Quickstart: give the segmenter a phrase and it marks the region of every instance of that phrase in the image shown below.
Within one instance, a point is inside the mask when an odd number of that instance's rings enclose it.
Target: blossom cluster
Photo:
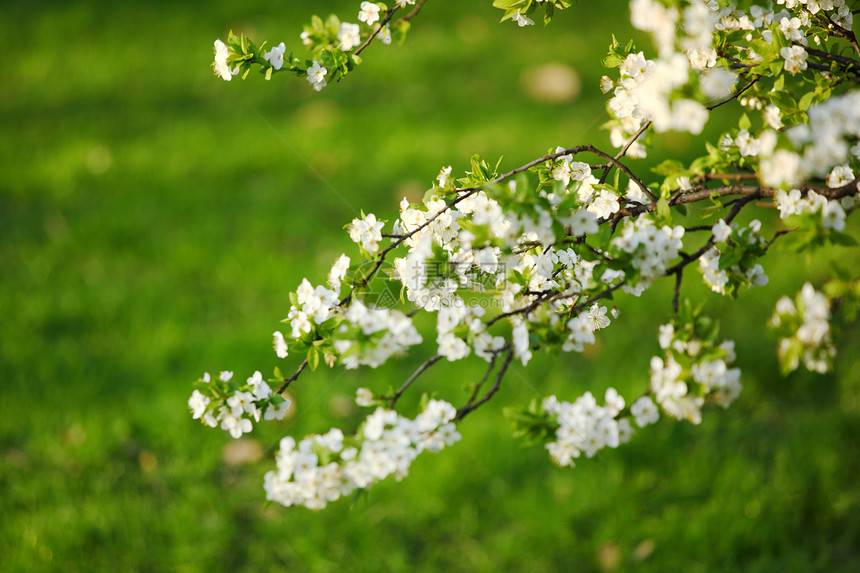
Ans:
[[[832,342],[830,323],[830,302],[824,294],[815,290],[811,283],[805,283],[794,299],[784,296],[777,301],[774,313],[769,325],[784,336],[779,340],[778,355],[784,374],[797,369],[801,361],[808,370],[823,373],[829,371],[835,352]]]
[[[275,72],[288,71],[304,77],[315,91],[321,91],[331,81],[339,80],[361,62],[358,56],[361,46],[376,38],[386,45],[392,43],[392,26],[387,22],[395,10],[415,4],[415,0],[396,0],[395,8],[390,9],[383,3],[361,2],[357,16],[358,23],[343,21],[331,14],[325,21],[315,16],[310,24],[305,26],[299,38],[304,47],[310,51],[310,59],[303,60],[291,54],[286,55],[286,45],[283,41],[266,51],[264,42],[259,48],[244,36],[236,36],[231,32],[226,43],[217,39],[214,44],[215,54],[213,66],[216,75],[227,81],[241,72],[243,79],[254,66],[259,66],[266,79],[270,79]],[[402,38],[408,28],[401,26],[398,31]]]
[[[652,357],[650,366],[651,376],[650,391],[657,403],[667,415],[679,419],[685,419],[695,424],[701,422],[701,408],[707,400],[726,408],[741,394],[740,369],[730,367],[736,358],[733,341],[729,340],[716,344],[716,328],[712,323],[699,319],[677,328],[672,322],[659,327],[659,343],[665,355]]]
[[[548,442],[545,446],[554,462],[561,466],[574,466],[573,460],[583,453],[589,458],[595,456],[598,451],[605,447],[615,448],[629,440],[632,432],[630,421],[626,418],[616,419],[624,408],[625,402],[615,389],[610,387],[605,391],[604,406],[599,406],[592,393],[586,392],[572,403],[560,401],[553,395],[543,400],[542,407],[554,420],[558,425],[554,435],[555,441]]]
[[[287,357],[289,349],[309,352],[309,360],[315,359],[320,351],[327,365],[333,367],[338,360],[346,369],[353,369],[361,365],[375,367],[387,361],[392,355],[401,354],[409,347],[421,343],[422,338],[409,317],[399,310],[368,305],[361,300],[342,300],[338,297],[350,268],[350,258],[343,253],[334,263],[328,277],[330,288],[319,285],[315,287],[305,278],[291,297],[294,303],[284,321],[289,323],[291,330],[285,335],[279,331],[274,333],[273,345],[279,358]]]
[[[810,122],[791,127],[786,134],[793,145],[798,149],[802,149],[802,153],[783,149],[776,150],[771,157],[761,162],[761,177],[763,183],[775,187],[791,188],[810,176],[816,175],[823,176],[833,172],[835,166],[849,171],[848,161],[856,163],[860,156],[860,144],[856,143],[860,136],[860,92],[849,92],[812,107],[808,113]],[[841,180],[837,177],[831,177],[829,183]],[[854,173],[849,180],[841,179],[843,183],[851,182]]]
[[[845,229],[846,214],[845,209],[850,209],[856,202],[856,196],[847,196],[839,200],[829,200],[825,197],[811,190],[807,192],[805,198],[800,189],[793,189],[788,192],[781,190],[777,191],[774,197],[775,204],[779,210],[781,220],[793,216],[816,215],[816,218],[824,229],[830,229],[836,231],[841,231]]]
[[[606,76],[603,81],[604,91],[613,90],[613,96],[607,104],[613,119],[610,132],[613,145],[621,148],[645,123],[650,122],[657,132],[676,130],[699,134],[708,120],[709,110],[700,102],[684,94],[683,88],[691,83],[691,77],[698,80],[706,97],[715,98],[728,95],[736,81],[736,74],[726,69],[712,69],[716,61],[712,37],[718,18],[716,3],[692,2],[682,11],[653,0],[632,0],[630,4],[632,25],[636,28],[650,33],[658,48],[658,59],[647,59],[643,52],[630,52],[623,58],[618,54],[619,79],[615,82]],[[634,141],[626,153],[633,157],[644,157],[646,153],[643,144]],[[678,38],[679,23],[682,33]]]
[[[366,365],[374,368],[386,362],[391,356],[403,354],[408,347],[421,343],[422,339],[411,319],[399,310],[384,308],[370,308],[360,301],[353,301],[342,315],[342,320],[333,333],[333,348],[344,367],[351,370],[361,365]]]
[[[188,405],[192,413],[192,417],[213,428],[219,426],[230,433],[234,439],[252,431],[253,423],[262,420],[280,420],[284,418],[291,402],[273,392],[258,370],[242,384],[233,379],[233,372],[223,370],[217,379],[213,380],[208,373],[204,374],[188,401]]]
[[[409,467],[419,454],[425,451],[436,452],[459,441],[461,437],[452,421],[456,415],[456,409],[449,403],[439,400],[430,400],[422,412],[413,420],[405,417],[392,410],[379,408],[366,418],[355,436],[347,437],[336,427],[325,434],[306,437],[298,442],[289,436],[282,439],[276,457],[277,470],[269,471],[264,477],[264,486],[268,499],[286,506],[300,505],[312,509],[321,509],[331,502],[367,487],[392,475],[399,481],[408,474]]]
[[[656,279],[664,275],[671,262],[676,259],[683,244],[685,229],[679,225],[672,227],[665,225],[658,227],[652,218],[644,214],[634,219],[627,219],[621,227],[620,234],[612,239],[611,244],[613,248],[610,252],[614,254],[615,250],[624,256],[629,256],[632,267],[638,276],[636,284],[627,284],[623,287],[626,292],[638,296]],[[624,272],[619,272],[615,278],[624,279]],[[603,280],[610,278],[604,275]]]
[[[381,231],[385,222],[378,221],[372,212],[363,218],[358,218],[354,219],[349,227],[349,235],[351,240],[360,245],[365,252],[372,254],[378,251],[378,241],[382,240]]]
[[[728,224],[721,218],[712,228],[713,241],[718,246],[713,246],[705,252],[699,260],[699,267],[704,281],[713,291],[723,295],[736,293],[738,286],[745,285],[749,287],[766,285],[769,280],[761,264],[754,262],[765,250],[766,242],[761,233],[761,223],[757,218],[744,227],[739,227],[736,223]]]

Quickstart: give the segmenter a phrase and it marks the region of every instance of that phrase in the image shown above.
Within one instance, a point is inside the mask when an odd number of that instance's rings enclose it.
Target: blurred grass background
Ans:
[[[350,399],[361,384],[381,391],[402,380],[435,349],[425,344],[410,358],[378,370],[308,372],[292,387],[298,415],[280,425],[260,425],[245,446],[265,450],[261,461],[243,465],[225,463],[226,432],[208,430],[191,419],[186,407],[191,382],[205,371],[234,370],[239,377],[276,366],[270,336],[289,309],[288,293],[306,276],[318,283],[338,254],[351,248],[342,227],[362,209],[393,221],[400,197],[420,195],[444,164],[461,174],[474,152],[513,168],[557,145],[606,144],[599,64],[613,33],[629,38],[623,1],[582,2],[545,29],[499,25],[491,2],[428,2],[403,48],[372,46],[357,73],[315,95],[305,81],[284,77],[223,83],[211,73],[212,41],[232,30],[301,50],[298,35],[311,14],[333,11],[353,21],[358,2],[134,2],[5,0],[0,7],[0,35],[8,46],[0,65],[0,335],[0,571],[624,571],[855,571],[860,569],[860,452],[860,364],[857,360],[856,327],[847,329],[834,375],[778,377],[773,346],[763,327],[777,297],[823,275],[832,260],[857,268],[857,252],[839,249],[812,262],[781,251],[768,262],[770,285],[743,294],[738,305],[708,294],[692,272],[683,289],[722,319],[724,336],[736,339],[746,391],[729,411],[707,411],[700,427],[666,420],[634,436],[633,443],[567,469],[555,468],[541,448],[525,448],[512,438],[500,408],[553,392],[565,399],[612,385],[632,395],[646,387],[648,358],[657,351],[656,330],[671,308],[666,284],[642,300],[623,300],[621,316],[587,356],[539,357],[526,369],[514,365],[494,403],[463,422],[463,441],[443,453],[419,457],[404,482],[384,482],[353,506],[344,500],[319,513],[264,505],[262,480],[280,436],[324,431],[334,423],[349,432],[361,418]],[[474,360],[434,368],[415,388],[458,400],[482,366]],[[554,102],[533,93],[534,75],[547,62],[576,70],[582,93]],[[703,146],[676,135],[660,142],[655,156],[691,157]],[[299,358],[291,356],[280,367],[290,372]]]

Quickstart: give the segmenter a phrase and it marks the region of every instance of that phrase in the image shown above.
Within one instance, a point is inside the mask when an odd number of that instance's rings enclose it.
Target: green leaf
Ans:
[[[773,62],[769,66],[769,70],[771,75],[775,76],[780,74],[783,69],[784,65],[782,61],[778,60]]]
[[[671,214],[667,199],[665,197],[661,197],[658,201],[656,210],[659,217],[665,220],[671,219]]]
[[[785,76],[781,75],[775,80],[773,87],[774,92],[775,91],[779,91],[783,89],[785,81]]]
[[[739,249],[730,249],[720,254],[719,265],[719,270],[725,270],[739,263],[743,256],[743,252]]]
[[[836,277],[842,281],[848,282],[852,281],[854,277],[852,272],[847,268],[841,265],[835,263],[831,265],[831,269]]]
[[[312,371],[316,370],[319,364],[320,358],[320,353],[317,347],[313,346],[308,350],[307,359],[308,365]]]
[[[497,8],[505,10],[514,8],[518,6],[523,4],[526,0],[494,0],[492,5]]]
[[[652,172],[659,175],[668,176],[673,175],[684,170],[684,165],[680,161],[673,159],[667,159],[652,169]]]
[[[505,156],[500,156],[494,168],[493,169],[493,178],[495,178],[499,172],[499,168],[504,157]]]
[[[392,33],[394,40],[398,45],[402,45],[405,41],[407,35],[411,28],[411,22],[407,20],[401,20],[395,24],[392,29]]]
[[[798,105],[794,98],[787,92],[775,89],[774,91],[770,92],[767,96],[771,103],[782,110],[797,110]],[[780,79],[784,78],[780,75]]]
[[[858,246],[858,242],[856,238],[849,234],[843,232],[835,231],[831,231],[830,236],[830,241],[835,244],[848,247],[854,247]]]
[[[802,111],[808,110],[812,103],[815,96],[815,92],[807,92],[800,100],[798,103],[798,108]]]
[[[545,2],[545,14],[543,19],[544,25],[548,25],[551,21],[553,16],[555,7],[553,3],[549,2]]]

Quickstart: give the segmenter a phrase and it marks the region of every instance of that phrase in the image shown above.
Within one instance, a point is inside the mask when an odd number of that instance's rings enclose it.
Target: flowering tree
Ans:
[[[264,379],[259,370],[243,382],[229,371],[200,379],[188,403],[194,418],[239,438],[261,420],[282,419],[289,405],[283,392],[308,369],[376,367],[425,340],[412,320],[418,312],[435,315],[437,349],[395,390],[358,388],[355,402],[373,410],[351,436],[338,429],[300,439],[284,438],[265,482],[267,498],[285,505],[317,508],[392,475],[401,480],[420,452],[437,452],[459,440],[458,422],[493,400],[513,359],[528,365],[534,351],[581,352],[617,317],[626,296],[641,297],[660,279],[674,281],[673,313],[656,333],[660,353],[652,358],[639,395],[623,397],[612,387],[602,396],[550,396],[512,413],[516,433],[544,445],[553,461],[563,466],[628,441],[632,432],[666,416],[698,424],[707,405],[729,406],[743,390],[733,342],[719,338],[718,324],[680,294],[684,278],[696,274],[717,294],[730,297],[769,282],[762,262],[773,247],[812,252],[828,244],[856,246],[845,222],[856,209],[860,162],[860,46],[851,28],[860,3],[843,0],[778,0],[775,6],[696,0],[630,0],[632,26],[650,34],[657,49],[646,52],[614,40],[603,63],[612,71],[599,84],[607,98],[612,151],[585,144],[552,148],[545,155],[504,173],[476,155],[461,178],[444,166],[419,205],[403,200],[393,225],[364,212],[347,226],[358,251],[338,257],[325,281],[304,279],[292,295],[286,330],[272,335],[278,358],[301,357],[293,373]],[[372,44],[402,42],[426,0],[397,0],[393,6],[361,1],[355,23],[316,16],[300,35],[308,56],[288,55],[285,44],[258,46],[243,35],[215,41],[215,73],[226,81],[258,71],[268,80],[282,71],[305,78],[317,92],[353,72]],[[852,321],[860,304],[860,277],[834,268],[832,280],[779,299],[769,326],[777,333],[779,362],[785,375],[801,366],[822,373],[831,368],[837,341],[829,323],[835,311]],[[414,419],[397,412],[398,402],[415,380],[440,360],[459,361],[473,354],[488,365],[464,402],[456,406],[440,397],[426,397]],[[713,142],[703,141],[704,154],[687,164],[668,158],[649,172],[635,168],[652,140],[671,130],[699,135],[712,117],[733,106],[745,108],[741,120]],[[572,3],[562,0],[494,0],[504,20],[528,27],[541,15],[545,24]],[[742,227],[736,221],[743,211],[776,208],[781,226],[767,231],[756,218]]]

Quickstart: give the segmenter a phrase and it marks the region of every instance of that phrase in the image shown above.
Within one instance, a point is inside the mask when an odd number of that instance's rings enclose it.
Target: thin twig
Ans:
[[[535,299],[535,300],[525,307],[502,313],[494,317],[486,323],[487,327],[491,326],[501,319],[520,314],[524,314],[526,317],[532,311],[559,292],[554,290],[548,290],[550,291],[545,291]]]
[[[710,111],[725,104],[738,98],[744,93],[752,87],[760,78],[760,76],[755,76],[747,85],[736,93],[721,101],[711,106],[705,107]]]
[[[494,367],[499,354],[509,347],[507,346],[493,353],[491,360],[481,379],[476,384],[466,404],[468,405],[473,404],[477,399],[478,394],[484,383],[485,383]]]
[[[386,16],[363,43],[355,50],[354,55],[359,55],[385,27],[391,20],[399,7],[396,6],[389,10]],[[426,0],[419,0],[415,8],[408,14],[397,20],[393,25],[395,27],[402,22],[412,20],[419,12]]]
[[[804,49],[810,54],[827,60],[831,60],[846,65],[846,72],[851,72],[856,74],[860,73],[860,61],[835,54],[831,54],[827,52],[806,46]]]
[[[676,274],[676,281],[674,289],[674,293],[672,301],[673,310],[676,315],[679,310],[679,304],[680,290],[683,277],[683,273],[680,269]]]
[[[457,411],[456,420],[460,421],[471,412],[490,400],[500,387],[501,381],[510,363],[513,356],[513,348],[510,348],[507,353],[504,361],[496,377],[493,385],[481,399],[473,403],[468,403]]]
[[[833,21],[825,11],[820,11],[816,17],[820,20],[825,20],[827,23],[826,27],[834,31],[839,36],[847,40],[859,57],[860,57],[860,44],[858,44],[857,39],[852,30],[845,29],[840,25]],[[804,8],[808,11],[810,9]]]
[[[411,20],[413,18],[419,13],[426,0],[419,0],[416,5],[414,9],[408,14],[402,17],[393,25],[396,26],[402,22]]]
[[[638,131],[630,137],[621,150],[616,154],[615,159],[616,161],[625,156],[629,149],[648,128],[653,124],[650,120],[640,127]],[[614,165],[610,162],[605,168],[603,173],[599,180],[600,184],[604,184]],[[655,196],[651,195],[651,200],[656,200]]]
[[[302,372],[308,365],[308,361],[306,357],[300,365],[295,373],[289,378],[284,380],[283,385],[277,390],[277,394],[282,394],[292,382],[296,380]]]
[[[389,404],[389,408],[393,409],[396,403],[402,395],[420,375],[443,357],[443,356],[437,354],[423,363],[418,368],[395,393],[391,398]]]
[[[399,8],[398,6],[395,6],[389,10],[386,16],[361,45],[355,50],[354,55],[359,55],[364,49],[368,47],[373,40],[385,27],[390,21]]]
[[[773,243],[780,237],[790,233],[796,230],[794,227],[790,229],[782,229],[776,232],[773,238],[765,244],[764,249],[766,252],[770,248]]]
[[[755,173],[706,173],[694,178],[693,181],[716,180],[738,180],[757,179],[758,175]]]

